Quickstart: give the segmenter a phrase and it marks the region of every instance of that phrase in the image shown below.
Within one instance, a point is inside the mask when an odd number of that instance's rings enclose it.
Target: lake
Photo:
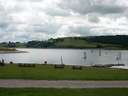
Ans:
[[[61,60],[61,56],[62,56],[63,62],[64,64],[69,65],[83,65],[85,66],[97,64],[118,64],[118,63],[122,64],[126,64],[127,67],[128,65],[128,51],[126,50],[108,50],[90,49],[31,49],[24,48],[20,49],[16,49],[19,50],[28,52],[26,53],[14,53],[0,54],[0,59],[2,59],[2,58],[7,62],[13,61],[15,63],[36,63],[41,64],[45,62],[43,61],[47,61],[50,64],[60,64]]]

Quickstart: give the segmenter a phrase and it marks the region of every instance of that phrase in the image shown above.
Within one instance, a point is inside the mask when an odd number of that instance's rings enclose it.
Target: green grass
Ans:
[[[1,65],[0,70],[0,79],[37,79],[41,80],[39,79],[46,80],[128,80],[128,70],[124,69],[117,69],[101,68],[97,68],[85,67],[81,70],[73,70],[71,66],[67,66],[63,69],[55,69],[53,65],[36,65],[36,67],[34,68],[26,68],[18,67],[18,65],[14,65],[14,64],[12,65],[6,65],[2,67]]]
[[[0,96],[128,96],[128,89],[123,88],[121,89],[47,89],[35,88],[37,89],[32,88],[16,89],[17,88],[12,89],[6,88],[8,89],[2,88],[0,88]]]
[[[121,45],[115,44],[106,44],[98,42],[90,42],[90,41],[86,39],[81,39],[83,38],[79,39],[74,39],[70,37],[68,38],[63,38],[61,39],[63,40],[57,41],[54,43],[57,48],[81,48],[79,49],[84,48],[98,48],[98,44],[99,45],[103,46],[101,47],[105,49],[111,49],[116,50],[119,49],[117,50],[122,49],[126,49],[126,47],[123,48]]]
[[[92,43],[87,42],[89,41],[83,40],[78,40],[77,38],[77,40],[69,38],[65,38],[64,41],[56,42],[55,45],[59,47],[60,47],[64,48],[62,47],[66,48],[64,47],[69,48],[96,48],[96,44]]]

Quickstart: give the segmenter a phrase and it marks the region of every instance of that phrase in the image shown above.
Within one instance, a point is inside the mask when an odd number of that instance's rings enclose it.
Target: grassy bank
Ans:
[[[71,66],[67,66],[63,69],[55,69],[53,65],[36,65],[36,67],[34,68],[22,67],[18,67],[18,65],[17,65],[11,64],[13,65],[6,65],[2,67],[1,65],[0,68],[0,79],[34,79],[51,80],[128,80],[128,70],[118,69],[101,68],[95,68],[85,67],[81,70],[73,70]]]
[[[0,88],[0,96],[127,96],[128,94],[128,89],[122,89],[124,88],[120,89],[38,89],[40,88],[35,89],[31,88],[25,89],[12,89],[6,88],[8,89]]]
[[[14,48],[0,48],[0,51],[18,51]]]
[[[54,45],[59,48],[97,48],[97,45],[93,43],[91,43],[86,40],[81,40],[77,39],[76,41],[76,39],[68,38],[62,38],[64,39],[59,41],[59,38],[58,41],[55,42]]]

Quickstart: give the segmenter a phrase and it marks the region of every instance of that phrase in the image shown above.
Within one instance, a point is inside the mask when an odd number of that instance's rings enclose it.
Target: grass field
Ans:
[[[102,48],[107,49],[111,49],[116,50],[119,49],[117,50],[122,49],[126,49],[126,47],[122,48],[121,45],[115,44],[113,44],[109,43],[111,44],[107,43],[109,44],[102,43],[98,42],[100,43],[96,42],[91,42],[86,39],[74,39],[70,37],[68,38],[62,38],[64,39],[60,38],[63,39],[54,43],[57,48],[81,48],[79,49],[84,48],[98,48],[98,45],[102,46]]]
[[[63,69],[55,69],[53,65],[36,65],[36,67],[34,68],[22,67],[18,67],[18,65],[12,64],[13,65],[9,64],[11,65],[0,66],[0,79],[37,79],[41,80],[39,79],[46,80],[128,80],[128,70],[124,69],[117,69],[101,68],[97,68],[85,67],[81,70],[73,70],[71,66],[67,66]]]
[[[123,88],[121,89],[41,89],[37,88],[35,89],[31,88],[25,89],[12,89],[6,88],[8,89],[0,88],[0,96],[127,96],[128,94],[128,89]]]
[[[77,40],[69,38],[65,38],[63,41],[57,42],[55,44],[56,46],[64,48],[66,47],[67,48],[95,48],[98,46],[96,44],[88,42],[89,41],[83,40]]]

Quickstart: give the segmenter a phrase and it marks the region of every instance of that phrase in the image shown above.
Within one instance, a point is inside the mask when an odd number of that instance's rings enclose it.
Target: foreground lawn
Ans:
[[[7,88],[9,89],[0,88],[0,96],[128,96],[128,89],[43,89],[35,88],[37,89],[30,88],[26,89],[28,88],[24,89],[11,89]]]
[[[36,67],[34,68],[22,67],[18,67],[18,65],[14,65],[14,64],[12,65],[6,65],[2,67],[1,65],[0,68],[0,79],[34,79],[51,80],[128,80],[128,70],[124,69],[117,69],[101,68],[97,68],[85,67],[81,70],[73,70],[71,66],[67,66],[63,69],[55,69],[53,65],[36,65]]]

